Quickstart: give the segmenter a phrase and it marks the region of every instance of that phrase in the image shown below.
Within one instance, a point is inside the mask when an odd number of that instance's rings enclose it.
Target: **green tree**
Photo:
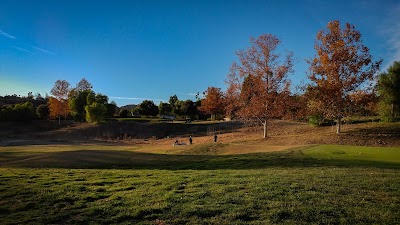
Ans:
[[[106,116],[107,118],[111,118],[116,114],[118,106],[117,108],[117,106],[115,102],[110,102],[112,103],[107,103],[106,106],[107,111]]]
[[[96,94],[92,91],[91,90],[87,96],[86,100],[86,104],[89,105],[94,104],[92,103],[96,102]]]
[[[170,95],[169,102],[170,106],[171,104],[172,109],[172,113],[176,115],[181,115],[180,102],[177,96],[175,95],[171,96]]]
[[[100,104],[100,103],[95,102],[90,105],[88,105],[85,107],[86,113],[86,121],[92,123],[99,123],[105,120],[106,115],[107,111],[106,107],[104,104]]]
[[[5,121],[29,121],[35,118],[35,111],[32,103],[30,102],[24,102],[26,103],[22,103],[14,105],[7,106],[7,107],[2,109],[0,113],[0,120]]]
[[[95,95],[95,102],[105,105],[108,103],[108,96],[98,93]]]
[[[38,106],[36,110],[36,114],[38,118],[44,120],[48,119],[50,114],[49,109],[47,105],[48,104],[42,104]]]
[[[172,114],[172,108],[170,104],[168,103],[166,103],[160,102],[159,107],[158,105],[159,110],[159,114],[162,115],[168,115]]]
[[[82,90],[84,91],[74,92],[73,94],[69,99],[69,104],[72,116],[75,121],[85,121],[86,117],[86,112],[85,108],[87,104],[87,100],[89,95],[93,95],[94,93],[93,91],[89,90]]]
[[[381,117],[383,121],[395,121],[400,120],[400,61],[396,61],[388,68],[387,72],[379,74],[377,88],[380,101],[379,104],[379,112]]]
[[[159,112],[158,108],[154,103],[154,102],[149,100],[145,100],[137,106],[137,110],[141,116],[156,116]]]
[[[123,109],[119,112],[119,116],[122,118],[124,118],[128,117],[129,111],[127,109]]]
[[[192,118],[195,118],[199,111],[196,106],[196,103],[191,100],[187,100],[185,101],[181,101],[181,110],[184,116]]]

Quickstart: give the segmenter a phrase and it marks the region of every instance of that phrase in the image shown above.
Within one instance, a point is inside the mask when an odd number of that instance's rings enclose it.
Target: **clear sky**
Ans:
[[[195,93],[205,91],[209,85],[226,89],[224,81],[231,65],[236,58],[235,51],[247,48],[249,44],[249,37],[269,33],[277,35],[282,41],[285,49],[292,50],[298,59],[295,68],[295,73],[290,77],[294,84],[307,80],[306,73],[308,67],[304,60],[314,55],[313,45],[317,31],[325,28],[328,22],[335,19],[353,24],[362,33],[364,42],[370,49],[375,59],[383,58],[385,68],[395,60],[400,60],[400,1],[379,0],[373,1],[347,1],[309,0],[296,1],[284,0],[265,1],[244,0],[240,1],[198,0],[175,1],[97,0],[40,0],[34,1],[0,0],[0,95],[14,94],[26,96],[29,91],[42,94],[49,93],[56,80],[65,79],[74,87],[83,77],[93,84],[95,92],[103,93],[120,106],[128,104],[136,104],[146,99],[152,100],[157,104],[161,101],[168,101],[169,97],[175,94],[182,100],[194,98]]]

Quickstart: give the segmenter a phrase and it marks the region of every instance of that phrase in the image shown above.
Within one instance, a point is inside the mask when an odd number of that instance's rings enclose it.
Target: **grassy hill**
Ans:
[[[331,224],[346,223],[371,224],[375,223],[396,224],[400,222],[399,210],[400,188],[400,148],[383,148],[324,145],[304,147],[285,151],[239,155],[157,154],[138,152],[141,148],[125,146],[63,145],[58,146],[18,146],[0,147],[0,213],[3,224],[40,223],[51,224],[77,224],[81,223],[112,224],[180,224],[184,223],[197,224],[259,224],[272,223],[297,224],[322,223]]]
[[[285,121],[274,121],[271,125],[270,136],[267,140],[261,139],[258,128],[231,129],[219,135],[219,143],[213,143],[209,124],[162,124],[123,122],[121,129],[139,129],[144,135],[151,135],[152,129],[177,125],[179,129],[171,132],[175,138],[152,138],[136,139],[132,136],[122,140],[93,137],[101,129],[110,129],[115,123],[96,126],[85,124],[71,124],[58,129],[33,128],[25,127],[19,132],[2,130],[9,137],[0,139],[0,224],[246,224],[400,224],[400,148],[398,144],[399,124],[387,124],[371,123],[346,125],[344,134],[339,136],[334,135],[331,127],[312,127],[305,124]],[[189,131],[196,132],[193,145],[171,146],[175,139],[186,140]]]

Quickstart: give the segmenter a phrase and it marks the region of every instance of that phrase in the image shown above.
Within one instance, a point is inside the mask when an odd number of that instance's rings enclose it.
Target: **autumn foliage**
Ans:
[[[55,119],[55,118],[59,118],[59,120],[61,116],[65,118],[69,115],[70,110],[68,102],[68,99],[70,91],[71,90],[70,85],[67,81],[63,80],[57,80],[51,90],[51,94],[55,97],[50,97],[48,105],[49,105],[50,114],[50,118]]]
[[[316,37],[315,46],[316,55],[307,61],[310,64],[308,76],[312,83],[312,87],[315,94],[312,99],[312,103],[324,117],[337,120],[337,133],[340,133],[341,118],[346,116],[348,109],[353,103],[349,98],[350,94],[360,89],[368,81],[372,81],[375,74],[379,69],[381,61],[373,62],[368,48],[362,42],[361,35],[352,24],[346,23],[344,28],[341,28],[339,21],[335,20],[328,23],[326,30],[319,31]]]
[[[211,114],[212,120],[214,120],[216,115],[223,112],[224,108],[224,97],[223,93],[220,88],[212,87],[208,87],[206,91],[204,92],[205,98],[201,100],[201,105],[198,109],[203,112],[207,114]]]
[[[226,94],[227,104],[227,113],[233,115],[246,122],[250,122],[259,121],[264,127],[264,137],[267,137],[267,120],[274,118],[281,118],[286,110],[287,100],[290,95],[290,83],[287,77],[293,72],[293,52],[287,52],[284,56],[278,49],[281,42],[277,37],[271,34],[266,34],[258,37],[250,39],[252,46],[245,50],[241,50],[236,53],[238,57],[238,62],[234,62],[228,75],[227,82],[228,86]]]
[[[56,119],[60,117],[61,116],[65,118],[69,115],[69,107],[68,100],[64,99],[58,99],[50,96],[48,104],[50,112],[50,118],[52,119]]]

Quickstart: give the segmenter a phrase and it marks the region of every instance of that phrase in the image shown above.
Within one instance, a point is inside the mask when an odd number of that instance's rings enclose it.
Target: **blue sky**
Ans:
[[[121,1],[57,0],[26,1],[14,0],[0,0],[0,95],[13,94],[24,96],[29,92],[45,94],[49,92],[57,79],[65,79],[74,87],[83,77],[93,84],[95,91],[105,94],[119,105],[136,104],[146,99],[152,100],[157,104],[161,101],[168,101],[169,97],[175,94],[181,99],[194,99],[194,94],[205,91],[209,85],[225,89],[224,81],[231,65],[236,58],[235,51],[248,48],[250,36],[256,37],[266,33],[276,34],[282,41],[283,49],[293,50],[298,60],[295,66],[295,72],[290,78],[295,85],[307,79],[306,74],[308,67],[304,60],[314,55],[313,43],[317,32],[325,27],[328,22],[335,19],[353,24],[362,33],[364,44],[368,46],[375,59],[383,58],[384,69],[395,60],[400,60],[400,1],[379,0],[375,1],[332,1],[316,0],[294,1],[254,1],[250,0],[236,1],[172,1],[139,1],[131,0]]]

